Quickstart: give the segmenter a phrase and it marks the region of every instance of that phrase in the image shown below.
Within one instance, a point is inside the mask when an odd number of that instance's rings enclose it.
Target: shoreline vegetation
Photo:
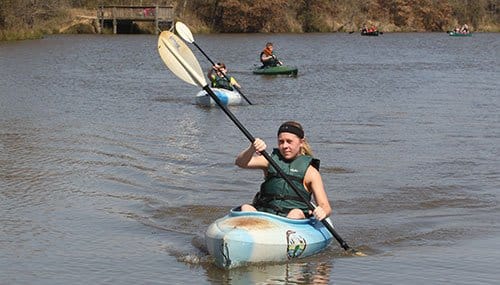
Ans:
[[[497,0],[321,0],[310,1],[278,0],[273,1],[263,0],[186,0],[158,1],[136,0],[47,0],[43,1],[21,0],[16,1],[0,0],[0,41],[7,41],[39,38],[49,34],[91,34],[98,33],[97,11],[100,5],[174,5],[175,20],[183,21],[196,33],[298,33],[321,32],[358,32],[364,24],[377,26],[380,31],[387,32],[445,32],[467,23],[473,32],[500,32],[500,6]],[[134,28],[134,33],[156,33],[153,24],[137,23]],[[112,33],[111,29],[104,29],[103,33]]]

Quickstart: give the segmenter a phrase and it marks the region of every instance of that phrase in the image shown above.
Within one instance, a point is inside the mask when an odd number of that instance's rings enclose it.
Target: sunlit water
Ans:
[[[275,145],[276,128],[285,120],[300,120],[317,157],[322,160],[322,174],[334,212],[333,217],[338,233],[353,247],[368,254],[367,258],[346,255],[336,242],[320,255],[288,263],[251,266],[228,271],[217,269],[205,251],[203,236],[206,227],[234,206],[250,201],[262,181],[261,172],[239,169],[233,165],[235,155],[249,144],[245,137],[219,108],[207,109],[194,105],[194,95],[200,88],[181,81],[166,68],[157,52],[157,36],[51,36],[41,40],[0,43],[0,284],[284,284],[496,284],[500,277],[497,255],[500,251],[499,207],[500,171],[500,83],[499,34],[478,34],[465,38],[450,37],[443,33],[427,34],[385,34],[379,37],[362,37],[356,34],[253,34],[195,35],[196,42],[215,61],[224,61],[253,104],[229,108],[254,136],[264,138],[270,147]],[[273,41],[278,55],[287,64],[299,66],[299,77],[261,77],[250,73],[266,41]],[[208,61],[193,47],[204,71],[211,67]]]

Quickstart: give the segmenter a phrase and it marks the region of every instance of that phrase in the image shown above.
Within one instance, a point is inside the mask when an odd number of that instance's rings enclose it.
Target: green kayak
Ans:
[[[470,33],[463,33],[450,31],[448,34],[450,35],[448,36],[457,36],[461,37],[468,36],[472,36],[472,33],[468,32]]]
[[[270,75],[280,75],[280,74],[296,76],[298,72],[298,68],[294,66],[286,66],[280,65],[282,66],[264,67],[260,67],[253,70],[254,75],[255,74]]]
[[[375,31],[367,32],[369,31],[362,31],[361,34],[363,36],[379,36],[379,34],[383,34],[383,32]]]

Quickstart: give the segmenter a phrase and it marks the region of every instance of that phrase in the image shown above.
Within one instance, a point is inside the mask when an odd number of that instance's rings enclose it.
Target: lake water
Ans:
[[[500,203],[500,34],[478,33],[466,38],[451,37],[443,33],[390,33],[377,37],[362,37],[358,34],[241,34],[195,35],[196,43],[215,61],[224,61],[253,104],[229,108],[253,136],[265,139],[270,147],[274,146],[277,127],[285,120],[300,120],[317,157],[322,161],[322,175],[333,209],[333,220],[338,232],[349,245],[367,254],[367,258],[346,255],[336,242],[320,255],[287,263],[244,267],[228,271],[217,269],[204,249],[203,234],[208,225],[234,206],[250,201],[262,182],[262,173],[233,166],[236,155],[250,143],[219,108],[204,109],[194,104],[194,95],[201,89],[181,81],[167,69],[157,53],[157,37],[152,35],[82,35],[50,36],[40,40],[0,43],[0,284],[408,284],[496,284],[500,278]],[[299,77],[264,77],[251,74],[266,41],[274,41],[276,54],[287,64],[299,66]],[[205,71],[210,63],[190,44]]]

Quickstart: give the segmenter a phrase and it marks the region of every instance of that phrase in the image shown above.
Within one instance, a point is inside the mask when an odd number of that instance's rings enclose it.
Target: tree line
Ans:
[[[500,5],[498,0],[272,0],[173,0],[169,1],[127,0],[0,0],[0,39],[5,38],[8,33],[53,33],[61,23],[70,21],[72,16],[69,12],[72,9],[80,9],[95,10],[101,5],[174,5],[177,18],[200,30],[212,32],[329,32],[358,30],[363,24],[374,25],[385,31],[445,31],[466,22],[475,31],[500,31]]]
[[[188,5],[188,9],[198,18],[209,25],[214,30],[224,32],[325,32],[357,30],[364,24],[374,24],[388,31],[445,31],[459,24],[466,23],[478,30],[498,30],[500,6],[498,0],[313,0],[276,0],[272,1],[264,0],[249,0],[245,1],[231,0],[194,0],[182,2]]]

